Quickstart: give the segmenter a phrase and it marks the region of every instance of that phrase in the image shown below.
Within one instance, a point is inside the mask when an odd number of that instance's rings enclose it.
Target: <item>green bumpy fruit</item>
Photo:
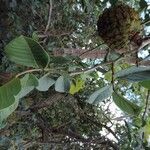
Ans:
[[[102,15],[99,16],[99,19],[97,23],[98,31],[98,33],[99,35],[108,46],[108,47],[117,52],[121,51],[122,49],[126,49],[128,48],[128,44],[130,40],[131,36],[138,32],[140,32],[141,28],[141,21],[138,12],[137,12],[132,8],[127,5],[123,4],[119,4],[115,6],[105,9]]]

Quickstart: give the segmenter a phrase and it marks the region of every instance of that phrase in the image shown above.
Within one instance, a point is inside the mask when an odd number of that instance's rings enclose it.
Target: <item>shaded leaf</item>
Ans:
[[[106,99],[112,95],[113,90],[111,85],[108,85],[104,87],[99,90],[95,91],[89,98],[87,101],[89,103],[93,104],[97,104],[102,101]]]
[[[148,5],[146,1],[144,0],[140,0],[139,4],[141,9],[143,10],[144,9],[148,7]]]
[[[0,110],[0,125],[3,121],[3,120],[7,119],[7,118],[11,113],[15,111],[15,110],[18,106],[19,99],[18,99],[13,102],[14,103],[9,106],[5,108]]]
[[[15,99],[15,95],[17,95],[21,89],[20,82],[21,81],[17,78],[16,78],[12,80],[6,84],[1,87],[0,88],[0,122],[1,124],[4,119],[5,119],[17,108],[18,104],[18,100]]]
[[[137,127],[141,127],[143,123],[142,122],[142,118],[138,117],[136,119],[135,117],[132,121],[133,125]]]
[[[32,35],[32,38],[33,40],[38,42],[39,38],[38,36],[38,32],[36,31],[34,31]]]
[[[15,95],[17,95],[21,89],[20,82],[21,81],[17,78],[14,79],[4,85],[0,87],[0,110],[5,108],[13,104],[15,100]]]
[[[118,1],[119,0],[109,0],[110,4],[113,6],[115,6]]]
[[[131,115],[139,115],[140,111],[141,111],[141,107],[140,107],[133,103],[127,100],[118,94],[114,92],[113,95],[113,100],[118,107],[123,111]]]
[[[143,81],[139,83],[140,85],[150,90],[150,80],[145,80],[147,81]]]
[[[6,97],[3,97],[3,99],[0,99],[0,102],[3,104],[1,105],[0,106],[3,106],[0,111],[0,123],[5,119],[16,109],[18,105],[19,99],[25,96],[30,92],[38,85],[38,81],[34,75],[30,74],[27,74],[20,80],[17,78],[12,81],[6,85],[3,86],[7,86],[7,92],[6,92],[3,90],[2,90]],[[7,106],[6,104],[7,101]]]
[[[113,51],[109,53],[107,57],[107,61],[113,61],[117,60],[120,56],[120,54],[119,54],[114,51]]]
[[[67,64],[71,62],[71,60],[65,57],[59,56],[55,57],[54,56],[51,60],[51,63],[58,64],[62,65]]]
[[[139,81],[148,80],[150,79],[150,67],[138,67],[134,66],[129,68],[128,68],[124,70],[117,72],[115,75],[116,78],[124,79],[128,81],[131,81],[135,82]]]
[[[39,79],[39,85],[35,88],[38,89],[40,91],[47,91],[55,82],[55,80],[54,80],[47,75],[45,75]]]
[[[32,74],[26,74],[21,80],[20,78],[21,86],[21,91],[17,94],[18,95],[14,98],[19,99],[25,96],[29,93],[37,86],[38,86],[38,79]]]
[[[31,67],[38,68],[40,67],[45,68],[47,65],[49,61],[49,57],[48,55],[41,45],[32,39],[24,36],[19,36],[21,37],[16,38],[9,43],[5,48],[5,51],[10,60],[13,61],[18,64]]]
[[[55,90],[59,92],[68,92],[70,89],[70,80],[65,76],[60,76],[56,81],[55,86]]]

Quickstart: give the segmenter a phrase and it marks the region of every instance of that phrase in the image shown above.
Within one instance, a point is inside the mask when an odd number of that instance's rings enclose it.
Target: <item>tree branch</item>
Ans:
[[[142,39],[142,44],[138,47],[138,51],[145,47],[146,46],[150,44],[150,37],[146,37]]]
[[[106,125],[101,123],[94,120],[90,117],[87,115],[86,116],[88,119],[90,121],[95,125],[99,127],[100,127],[100,126],[104,128],[109,132],[115,137],[118,142],[119,140],[119,139],[116,135],[112,130],[112,129],[107,126]]]
[[[117,58],[117,59],[113,61],[103,62],[100,64],[95,65],[91,68],[89,68],[79,71],[70,72],[70,76],[73,76],[78,75],[84,73],[89,73],[96,70],[98,68],[105,65],[111,64],[122,58],[124,55],[119,55],[121,56]]]
[[[66,48],[60,49],[62,48],[57,48],[53,51],[53,55],[56,56],[61,56],[66,55],[77,56],[83,59],[86,58],[92,59],[101,58],[105,58],[106,53],[107,55],[107,50],[105,49],[89,49],[91,50],[87,49],[79,49],[81,48],[77,49],[70,48]]]
[[[45,30],[44,34],[45,32],[45,35],[48,30],[50,25],[51,20],[52,8],[52,0],[49,0],[49,11],[48,20]]]

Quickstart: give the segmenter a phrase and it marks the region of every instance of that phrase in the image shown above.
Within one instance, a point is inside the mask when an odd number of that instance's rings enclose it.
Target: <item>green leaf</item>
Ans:
[[[38,42],[39,38],[38,36],[38,32],[36,31],[34,31],[32,35],[32,38],[33,40]]]
[[[55,83],[55,79],[54,81],[53,79],[48,76],[50,75],[45,75],[39,79],[39,85],[35,88],[38,89],[40,91],[46,91]]]
[[[0,87],[0,105],[0,124],[5,119],[16,109],[18,105],[19,99],[25,96],[37,86],[38,86],[38,81],[34,75],[30,74],[26,74],[20,81],[19,78],[17,78],[13,80],[2,87]],[[2,96],[1,93],[2,92],[5,96]],[[5,88],[3,87],[5,86]]]
[[[68,92],[70,89],[70,80],[65,76],[60,76],[56,81],[55,86],[55,90],[59,92]]]
[[[1,87],[0,88],[0,125],[4,119],[5,119],[17,108],[18,104],[18,100],[15,99],[15,95],[17,95],[21,89],[20,80],[17,78],[16,78],[12,80]]]
[[[109,71],[105,73],[105,78],[107,81],[111,81],[112,79],[112,71]]]
[[[142,10],[148,7],[148,5],[146,1],[144,0],[140,0],[139,4],[141,9]]]
[[[146,81],[139,82],[140,85],[150,90],[150,80],[146,80]]]
[[[139,115],[139,114],[141,111],[141,107],[140,107],[133,103],[127,100],[115,92],[113,94],[113,100],[118,107],[123,111],[131,115]]]
[[[78,78],[78,79],[75,80],[75,83],[72,82],[71,85],[69,93],[72,94],[74,94],[78,92],[82,89],[83,89],[83,88],[85,84],[84,80]]]
[[[119,0],[109,0],[110,4],[113,6],[115,6],[118,1]]]
[[[113,51],[109,53],[107,57],[107,61],[113,61],[117,60],[120,56],[120,54],[119,54],[114,51]]]
[[[21,82],[21,91],[17,94],[18,95],[14,97],[17,99],[19,99],[25,96],[30,92],[36,87],[38,86],[38,79],[32,74],[27,74],[20,80]]]
[[[95,91],[89,98],[87,101],[89,103],[93,104],[97,104],[102,101],[106,99],[112,95],[113,90],[111,85],[108,85],[104,87],[99,90]]]
[[[147,121],[145,126],[143,128],[144,133],[144,137],[147,141],[149,139],[150,133],[150,123]]]
[[[149,80],[150,78],[150,67],[137,67],[133,66],[133,67],[128,68],[124,70],[120,71],[115,74],[115,78],[126,79],[124,80],[136,82],[140,81]]]
[[[62,65],[70,63],[71,61],[69,58],[60,56],[56,56],[58,57],[52,57],[51,62],[52,63],[56,64],[57,66],[58,64]]]
[[[133,125],[137,127],[141,127],[142,125],[142,118],[138,117],[134,118],[132,121]]]
[[[18,106],[19,100],[18,99],[14,101],[13,104],[5,108],[0,110],[0,125],[3,121],[4,120],[11,114],[11,113],[15,111],[15,110]]]
[[[15,102],[15,95],[17,95],[21,89],[20,82],[21,81],[17,78],[14,79],[4,85],[0,87],[0,110],[5,108],[11,105]]]
[[[13,61],[18,64],[30,67],[38,68],[40,67],[45,68],[49,62],[49,56],[46,52],[41,45],[32,39],[24,36],[19,36],[21,37],[16,38],[9,43],[5,48],[5,51],[10,60]]]

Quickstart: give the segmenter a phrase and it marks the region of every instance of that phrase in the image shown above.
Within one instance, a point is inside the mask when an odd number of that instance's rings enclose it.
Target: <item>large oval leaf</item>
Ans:
[[[0,125],[3,121],[4,120],[14,111],[15,111],[15,110],[18,106],[19,99],[18,101],[18,99],[14,101],[13,104],[5,108],[0,110]]]
[[[104,87],[99,90],[95,91],[89,98],[87,101],[89,102],[87,103],[96,104],[97,104],[102,101],[106,99],[112,95],[113,90],[111,85],[108,85]]]
[[[123,111],[131,115],[138,115],[140,113],[141,109],[142,108],[133,103],[127,100],[115,92],[113,94],[113,100],[118,107]]]
[[[54,81],[53,79],[48,76],[50,75],[45,75],[39,79],[39,85],[35,88],[38,89],[40,91],[46,91],[55,83],[55,79]]]
[[[65,76],[60,76],[56,81],[55,86],[55,90],[59,92],[68,92],[70,89],[70,80]]]
[[[129,81],[133,81],[137,82],[138,81],[149,80],[150,78],[150,67],[138,67],[135,66],[128,68],[124,70],[120,71],[115,74],[115,77],[118,78],[124,79]]]
[[[16,78],[12,80],[1,87],[0,88],[0,125],[4,119],[5,119],[17,108],[18,104],[18,100],[15,99],[15,95],[17,95],[21,89],[20,80],[17,78]]]
[[[17,78],[8,83],[2,87],[0,87],[0,93],[3,92],[3,99],[1,93],[0,95],[0,124],[5,119],[16,109],[18,105],[19,99],[25,96],[30,92],[37,86],[38,86],[38,81],[36,77],[32,74],[26,74],[20,81],[19,78]],[[5,94],[5,98],[4,96]]]
[[[20,64],[26,66],[37,68],[41,67],[44,68],[46,67],[49,61],[49,56],[39,43],[38,43],[32,39],[24,36],[19,36],[21,37],[16,38],[9,43],[5,48],[5,51],[11,61],[14,61],[15,63]]]
[[[17,78],[16,78],[12,80],[1,87],[0,88],[0,110],[5,108],[13,104],[15,100],[15,95],[17,95],[21,89],[20,80]]]

